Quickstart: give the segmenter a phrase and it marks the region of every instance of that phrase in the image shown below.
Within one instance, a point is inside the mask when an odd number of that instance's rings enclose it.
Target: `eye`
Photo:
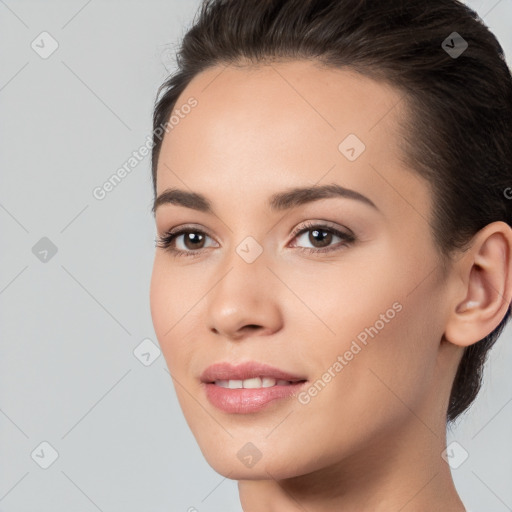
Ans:
[[[313,222],[299,228],[294,234],[294,239],[300,240],[303,239],[303,243],[310,243],[313,247],[298,247],[298,250],[313,253],[323,253],[337,250],[354,242],[356,238],[354,234],[350,232],[344,232],[328,225]],[[331,245],[336,237],[342,241],[336,245]],[[298,246],[296,241],[292,247]]]
[[[304,238],[306,243],[311,243],[313,247],[297,247],[297,242],[291,246],[296,247],[299,251],[303,251],[311,253],[323,253],[338,250],[354,242],[356,238],[352,232],[344,232],[326,224],[311,222],[296,229],[292,235],[294,240]],[[158,237],[156,246],[164,249],[176,257],[187,256],[192,257],[200,255],[204,249],[209,247],[205,244],[207,239],[213,240],[208,234],[201,230],[188,226],[169,231]],[[335,245],[331,245],[336,237],[342,241]],[[307,233],[309,233],[308,237],[304,237]]]
[[[195,256],[205,248],[208,248],[205,244],[206,239],[211,239],[204,231],[196,229],[192,227],[185,227],[174,230],[170,230],[163,235],[158,237],[156,246],[165,249],[175,256]]]

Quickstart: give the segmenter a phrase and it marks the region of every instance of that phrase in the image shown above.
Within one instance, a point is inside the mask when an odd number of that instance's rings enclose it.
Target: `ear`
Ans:
[[[464,347],[474,344],[484,338],[494,330],[503,319],[512,300],[512,228],[504,222],[496,221],[485,226],[474,237],[470,247],[461,259],[456,262],[454,271],[460,278],[455,285],[451,304],[451,308],[445,331],[445,338],[453,344]]]

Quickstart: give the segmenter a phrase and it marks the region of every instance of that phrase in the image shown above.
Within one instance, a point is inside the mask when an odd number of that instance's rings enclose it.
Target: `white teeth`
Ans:
[[[262,380],[258,377],[254,378],[246,379],[243,382],[243,388],[249,388],[251,389],[258,388],[262,387]]]
[[[241,388],[252,389],[272,387],[276,385],[289,385],[292,383],[290,381],[282,380],[277,380],[273,378],[267,377],[259,378],[261,377],[256,377],[243,380],[219,380],[215,381],[215,385],[226,388],[233,389],[239,389]]]
[[[275,385],[276,383],[276,379],[267,377],[264,377],[262,380],[262,387],[271,387]]]

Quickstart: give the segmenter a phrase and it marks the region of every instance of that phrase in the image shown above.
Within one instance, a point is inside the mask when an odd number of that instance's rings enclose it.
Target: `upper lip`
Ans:
[[[238,364],[234,364],[227,362],[222,362],[216,363],[206,368],[200,376],[201,382],[210,383],[219,380],[242,380],[259,377],[269,377],[277,380],[298,381],[306,380],[305,378],[282,370],[264,363],[253,361],[250,361]]]

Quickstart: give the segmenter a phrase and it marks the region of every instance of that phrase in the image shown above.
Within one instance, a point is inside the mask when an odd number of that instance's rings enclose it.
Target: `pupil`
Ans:
[[[321,247],[329,245],[330,241],[329,235],[331,235],[332,234],[327,231],[321,231],[316,229],[311,231],[311,236],[316,237],[320,235],[320,234],[324,236],[324,238],[320,241],[310,236],[310,240],[314,246],[316,242],[317,243],[320,242],[321,246]]]
[[[199,245],[195,242],[201,242],[202,240],[202,235],[195,233],[188,233],[186,237],[185,236],[186,244],[186,246],[188,241],[189,242],[193,244],[191,245]],[[192,247],[193,249],[195,248],[193,247]]]

